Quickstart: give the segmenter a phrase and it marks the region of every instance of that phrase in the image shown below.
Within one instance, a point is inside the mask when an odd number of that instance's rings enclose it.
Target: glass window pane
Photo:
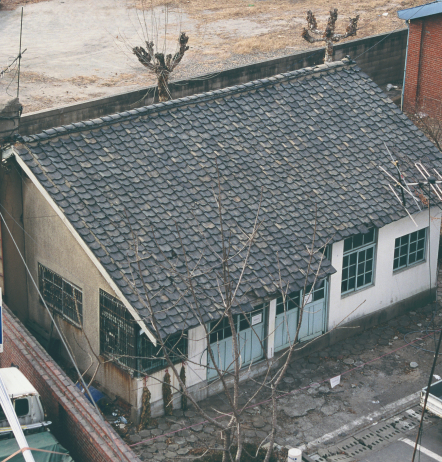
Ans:
[[[374,253],[374,249],[373,247],[369,247],[371,248],[367,249],[366,253],[367,255],[367,259],[369,259],[373,258]]]
[[[342,281],[341,284],[341,293],[346,292],[348,289],[348,281]]]
[[[370,271],[365,274],[365,284],[369,284],[372,283],[372,274],[374,274]]]
[[[397,258],[395,258],[394,261],[393,269],[397,269],[399,265],[399,259]]]
[[[351,290],[355,288],[355,285],[356,279],[357,278],[353,277],[348,280],[348,290]]]
[[[411,253],[416,251],[417,249],[417,242],[412,242],[410,243],[409,252]]]
[[[351,237],[344,240],[344,252],[348,251],[352,249],[352,241],[353,241],[352,237]]]
[[[419,230],[418,234],[418,238],[420,239],[424,239],[426,235],[426,229],[421,229],[423,230]]]
[[[409,255],[409,264],[411,264],[415,262],[416,260],[416,255],[417,254],[413,253]]]
[[[419,261],[424,259],[424,252],[423,250],[419,250],[416,255],[416,260]]]
[[[358,235],[353,236],[353,248],[359,247],[363,245],[363,236],[362,234],[358,234]]]
[[[372,243],[374,242],[375,236],[375,231],[372,227],[368,233],[364,235],[364,242],[365,244]]]
[[[399,260],[400,267],[401,266],[405,266],[407,263],[407,255],[403,256],[401,256]]]
[[[360,287],[364,285],[364,276],[363,274],[359,276],[358,275],[357,282],[357,287]]]

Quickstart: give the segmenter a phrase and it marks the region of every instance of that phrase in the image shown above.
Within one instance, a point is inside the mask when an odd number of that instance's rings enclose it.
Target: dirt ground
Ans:
[[[305,22],[306,10],[311,9],[315,13],[320,28],[326,23],[330,4],[324,0],[225,0],[221,2],[213,0],[187,0],[167,4],[162,0],[0,0],[0,71],[6,68],[19,53],[21,5],[24,9],[22,48],[26,49],[22,61],[20,81],[20,98],[24,106],[24,112],[32,112],[141,88],[156,82],[130,52],[134,46],[143,45],[146,39],[154,40],[160,51],[174,52],[179,31],[185,31],[190,37],[190,49],[172,76],[172,80],[192,77],[288,54],[313,47],[300,37]],[[397,18],[397,10],[423,3],[418,0],[393,1],[389,0],[342,0],[333,5],[339,9],[338,32],[345,31],[349,17],[360,14],[358,38],[403,27],[404,23]],[[15,63],[0,79],[0,99],[13,97],[16,93],[18,69]]]

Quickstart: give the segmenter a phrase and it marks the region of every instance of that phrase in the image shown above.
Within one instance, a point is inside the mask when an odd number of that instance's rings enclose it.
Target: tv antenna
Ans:
[[[407,182],[404,174],[400,171],[399,161],[394,159],[386,144],[384,143],[385,147],[393,165],[394,165],[397,173],[397,179],[383,167],[379,166],[380,170],[384,172],[393,183],[393,187],[390,183],[389,187],[398,201],[405,210],[417,228],[418,226],[407,208],[406,198],[410,196],[420,211],[422,211],[418,199],[422,200],[422,198],[413,193],[411,187],[415,188],[418,187],[428,193],[428,203],[430,203],[430,195],[432,190],[438,199],[442,202],[442,188],[438,185],[442,184],[442,175],[437,170],[433,169],[436,177],[431,174],[421,162],[416,162],[415,166],[417,170],[421,175],[425,181],[419,182]],[[395,188],[400,190],[400,197],[395,189]],[[423,188],[428,185],[428,192]]]

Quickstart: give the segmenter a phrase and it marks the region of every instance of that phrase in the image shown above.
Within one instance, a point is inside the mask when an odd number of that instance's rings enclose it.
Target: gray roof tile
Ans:
[[[318,217],[317,246],[323,245],[330,237],[334,242],[373,226],[380,227],[407,215],[388,188],[388,182],[378,169],[380,164],[393,171],[383,145],[395,148],[399,158],[416,162],[418,153],[439,168],[438,152],[431,144],[366,75],[349,63],[334,63],[330,66],[303,69],[267,79],[49,130],[22,140],[28,149],[16,145],[18,152],[84,240],[123,293],[149,325],[146,297],[134,252],[134,234],[137,238],[141,271],[164,335],[198,325],[197,315],[191,310],[192,300],[182,280],[187,274],[181,243],[186,247],[187,263],[194,272],[195,289],[205,321],[218,318],[222,312],[217,279],[220,273],[220,224],[213,192],[217,190],[219,168],[225,232],[232,233],[232,271],[235,278],[239,274],[246,236],[252,229],[262,193],[260,216],[261,225],[245,274],[245,282],[237,294],[242,305],[247,311],[260,300],[274,297],[278,289],[278,267],[290,291],[302,288],[308,261],[306,247],[311,242],[316,204]],[[321,275],[334,272],[329,261],[324,261]]]

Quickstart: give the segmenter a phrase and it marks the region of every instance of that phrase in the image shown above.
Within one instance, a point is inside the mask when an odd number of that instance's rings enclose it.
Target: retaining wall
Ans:
[[[324,56],[324,48],[316,48],[286,56],[249,65],[229,69],[209,76],[207,75],[174,82],[170,84],[170,90],[174,99],[245,83],[253,80],[260,79],[306,67],[322,64]],[[334,59],[339,60],[348,55],[357,62],[361,69],[369,75],[379,86],[402,79],[404,70],[407,38],[407,29],[402,29],[396,32],[376,35],[339,44],[334,47]],[[152,104],[155,86],[150,86],[142,89],[104,98],[92,100],[60,108],[32,113],[23,115],[20,122],[19,134],[24,135],[38,133],[46,129],[85,120],[101,117],[109,114],[126,111],[147,105]]]
[[[4,305],[3,318],[4,322],[4,351],[0,356],[0,367],[10,367],[12,363],[18,367],[30,381],[40,394],[49,420],[53,422],[51,429],[57,438],[70,452],[72,457],[78,462],[109,462],[113,461],[130,462],[140,462],[140,460],[112,428],[109,424],[103,422],[94,409],[73,383],[8,308]]]

